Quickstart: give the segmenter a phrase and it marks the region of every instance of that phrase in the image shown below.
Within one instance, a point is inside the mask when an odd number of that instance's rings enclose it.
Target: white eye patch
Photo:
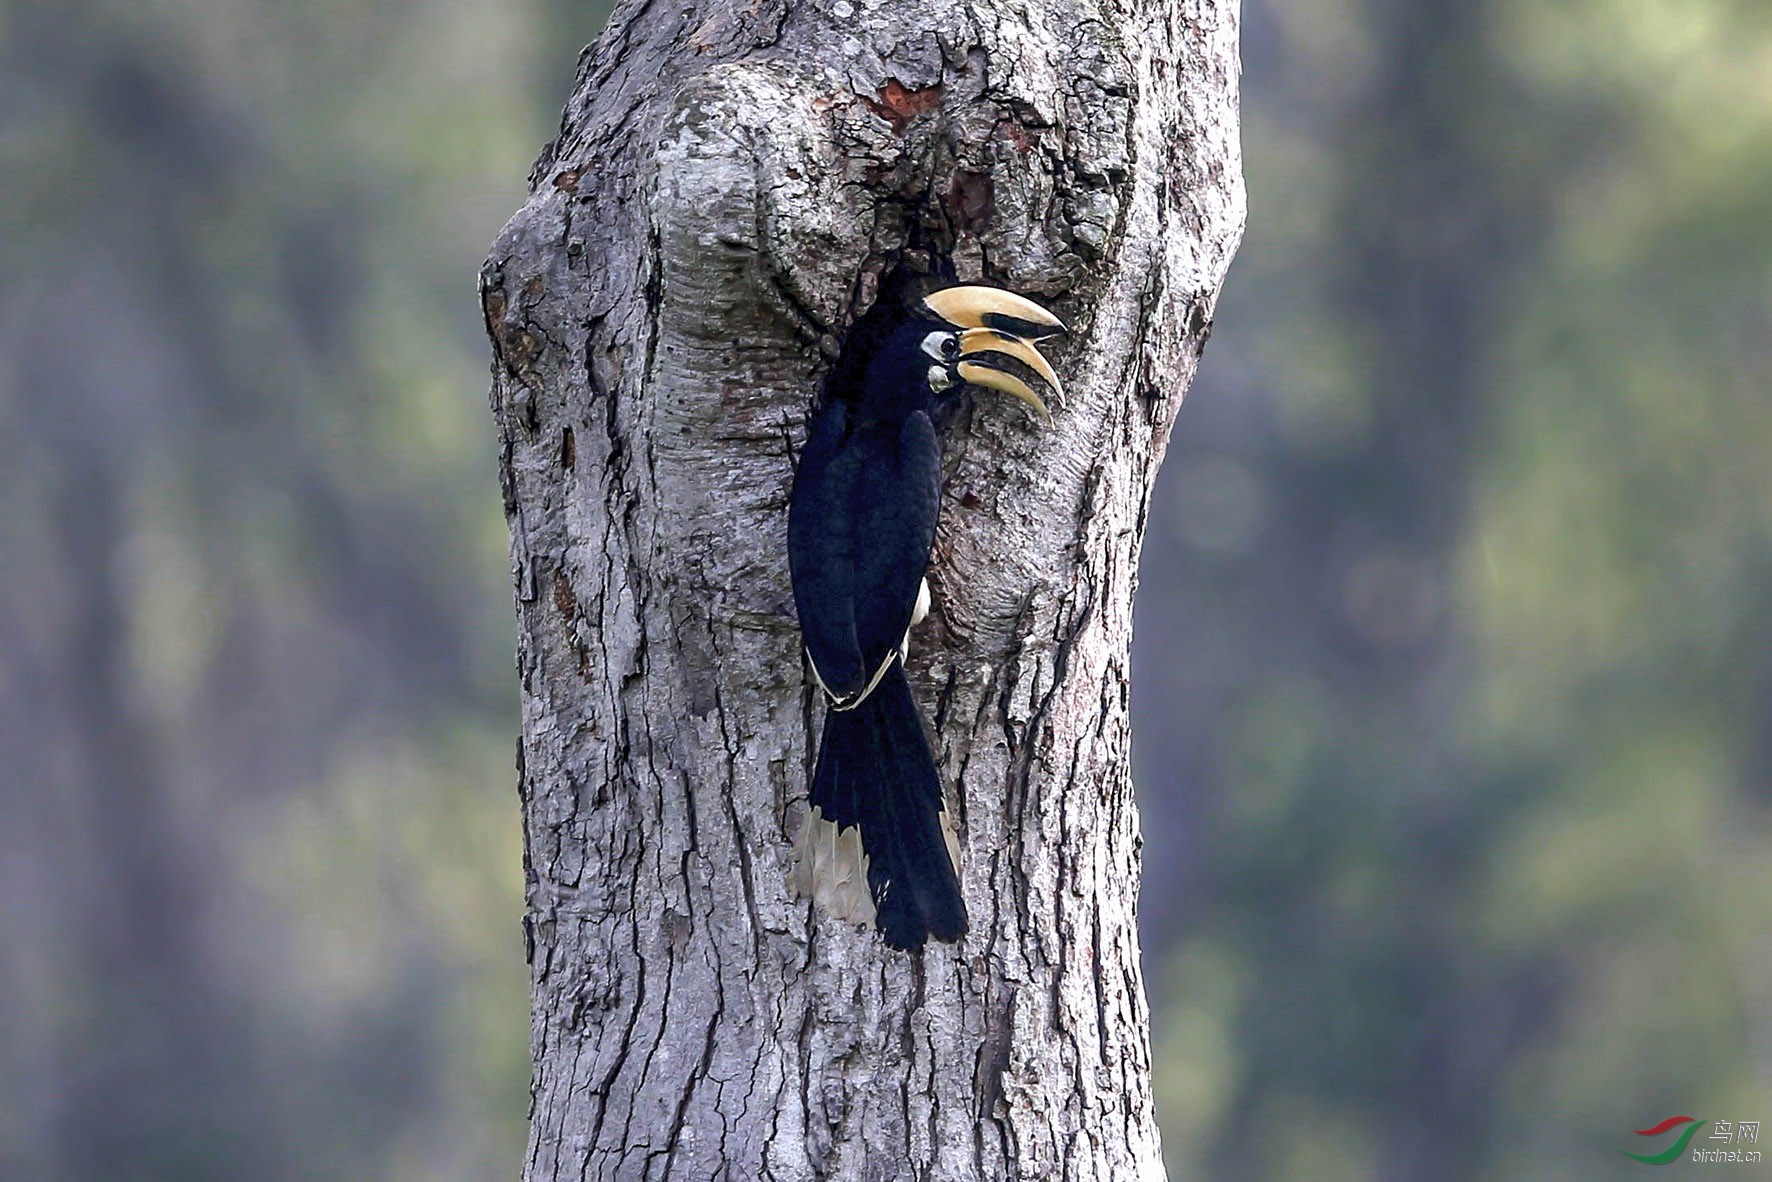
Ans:
[[[928,333],[920,345],[920,350],[933,359],[944,362],[949,361],[958,355],[959,343],[955,333],[941,331]]]

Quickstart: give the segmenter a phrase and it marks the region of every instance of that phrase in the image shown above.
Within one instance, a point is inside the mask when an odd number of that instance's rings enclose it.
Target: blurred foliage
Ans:
[[[1772,224],[1772,10],[1743,0],[1251,0],[1245,13],[1250,230],[1158,491],[1140,600],[1135,718],[1148,863],[1144,907],[1165,1149],[1177,1179],[1584,1179],[1615,1174],[1628,1131],[1676,1111],[1735,1120],[1772,1116],[1772,825]],[[520,1155],[527,1056],[507,571],[472,275],[554,121],[598,5],[371,0],[317,5],[0,1],[0,544],[0,1144],[0,1176],[45,1180],[508,1177]]]
[[[1246,9],[1246,126],[1252,217],[1201,378],[1179,420],[1147,551],[1139,620],[1136,736],[1147,838],[1183,855],[1149,865],[1145,927],[1158,1006],[1158,1086],[1166,1149],[1175,1176],[1235,1179],[1586,1179],[1617,1176],[1631,1131],[1673,1113],[1752,1121],[1772,1112],[1772,783],[1772,184],[1772,11],[1757,3],[1584,0],[1431,3],[1262,0]]]
[[[509,1175],[521,1155],[527,1051],[508,573],[473,277],[487,245],[521,197],[529,161],[553,128],[576,54],[607,16],[599,5],[366,1],[312,5],[5,1],[0,17],[0,430],[8,463],[0,466],[0,763],[8,790],[0,798],[0,1178],[61,1179],[484,1178]]]

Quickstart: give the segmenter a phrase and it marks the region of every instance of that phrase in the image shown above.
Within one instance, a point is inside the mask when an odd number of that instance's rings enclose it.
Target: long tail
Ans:
[[[906,950],[920,948],[929,937],[952,943],[966,933],[968,920],[957,877],[957,845],[945,815],[939,775],[902,666],[895,660],[869,696],[852,710],[828,710],[810,794],[811,809],[801,836],[797,884],[833,914],[858,922],[873,922],[889,946]]]

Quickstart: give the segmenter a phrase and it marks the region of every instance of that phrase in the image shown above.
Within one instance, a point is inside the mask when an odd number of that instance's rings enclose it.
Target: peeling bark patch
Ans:
[[[512,327],[507,321],[501,321],[495,328],[494,337],[498,344],[499,356],[513,376],[527,389],[535,381],[534,362],[540,351],[540,343],[534,334],[525,329]]]
[[[1003,119],[998,122],[997,127],[1002,136],[1021,154],[1025,155],[1035,147],[1035,136],[1021,123],[1013,119]]]
[[[569,622],[577,619],[580,613],[580,608],[570,584],[570,580],[564,571],[556,569],[552,584],[552,597],[554,606],[563,619]]]
[[[943,102],[943,88],[941,84],[916,89],[908,88],[896,78],[890,78],[879,90],[877,99],[859,96],[872,112],[889,123],[895,133],[902,133],[911,121],[918,116],[938,110]]]
[[[1213,324],[1206,300],[1201,299],[1192,303],[1188,316],[1188,334],[1195,342],[1196,355],[1202,354],[1212,334]]]
[[[989,226],[993,210],[993,183],[988,174],[958,169],[952,178],[948,196],[948,204],[957,227],[976,234],[983,233]]]
[[[483,315],[488,333],[496,349],[499,345],[500,328],[506,309],[506,301],[502,286],[502,276],[496,272],[490,272],[482,275],[481,298]]]
[[[535,335],[508,316],[509,306],[501,275],[489,276],[482,290],[481,302],[487,330],[496,358],[510,376],[516,380],[516,390],[506,389],[514,401],[522,391],[535,382],[534,362],[540,350],[540,343]]]
[[[580,172],[576,169],[569,169],[561,172],[554,177],[552,183],[556,190],[568,193],[572,193],[576,191],[580,177]]]

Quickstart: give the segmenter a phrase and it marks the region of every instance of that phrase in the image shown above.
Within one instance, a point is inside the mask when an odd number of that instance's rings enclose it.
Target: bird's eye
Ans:
[[[957,338],[953,336],[948,336],[943,341],[941,345],[941,351],[944,357],[952,358],[958,355],[960,350],[960,344]]]

